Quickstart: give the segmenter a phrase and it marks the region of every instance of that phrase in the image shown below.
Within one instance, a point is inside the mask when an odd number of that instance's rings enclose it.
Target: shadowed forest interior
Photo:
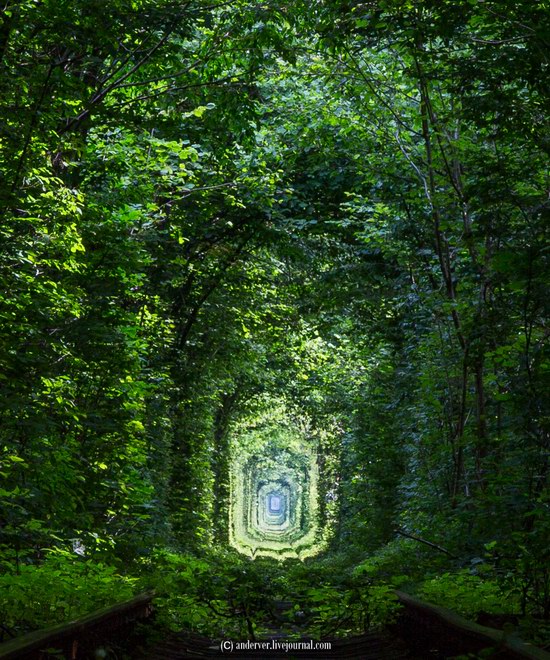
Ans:
[[[213,638],[256,639],[269,636],[278,608],[286,608],[277,626],[288,636],[346,637],[388,626],[399,613],[395,588],[497,628],[502,622],[541,648],[550,645],[549,395],[550,391],[549,302],[550,3],[546,0],[317,0],[312,2],[273,0],[5,0],[0,31],[0,642],[71,619],[154,588],[157,626],[163,631],[187,631]]]

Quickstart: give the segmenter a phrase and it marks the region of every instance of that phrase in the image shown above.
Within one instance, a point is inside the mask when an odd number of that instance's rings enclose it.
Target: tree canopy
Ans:
[[[160,605],[169,625],[216,633],[226,616],[261,631],[264,601],[292,588],[295,601],[316,611],[312,630],[345,633],[382,621],[391,609],[390,587],[402,585],[465,613],[514,610],[533,639],[543,645],[550,615],[549,522],[548,514],[550,353],[548,341],[549,93],[550,12],[548,0],[407,0],[288,2],[133,0],[7,0],[0,23],[0,478],[0,586],[5,635],[16,634],[121,598],[146,583],[173,594]],[[287,522],[291,549],[265,539]],[[250,504],[257,494],[277,499],[284,512]],[[237,593],[234,573],[243,570],[249,578]]]

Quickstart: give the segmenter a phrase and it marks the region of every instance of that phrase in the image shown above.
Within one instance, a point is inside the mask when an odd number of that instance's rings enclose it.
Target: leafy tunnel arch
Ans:
[[[230,494],[230,543],[239,551],[252,557],[269,556],[281,559],[288,557],[302,559],[322,551],[330,532],[322,528],[319,509],[319,475],[318,442],[306,429],[305,418],[300,425],[288,417],[289,413],[282,403],[267,399],[268,408],[250,429],[237,430],[232,442],[231,485]]]
[[[3,619],[14,634],[72,617],[152,584],[158,585],[165,624],[213,633],[229,625],[246,631],[267,628],[267,603],[291,594],[315,631],[349,633],[388,618],[391,587],[400,585],[476,616],[482,611],[517,615],[534,640],[540,639],[550,612],[548,584],[548,269],[547,2],[530,0],[479,2],[283,2],[135,0],[64,2],[7,2],[0,24],[0,209],[0,386],[0,586],[17,586],[0,601]]]

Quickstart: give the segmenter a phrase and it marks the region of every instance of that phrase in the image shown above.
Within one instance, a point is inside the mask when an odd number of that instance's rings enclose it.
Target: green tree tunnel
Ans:
[[[6,0],[0,21],[0,640],[63,621],[154,586],[161,626],[209,635],[267,635],[277,602],[292,602],[292,622],[314,636],[347,635],[386,624],[395,613],[395,586],[476,619],[483,613],[514,617],[521,634],[544,647],[550,627],[549,407],[548,96],[550,21],[548,0],[297,1],[113,0]]]

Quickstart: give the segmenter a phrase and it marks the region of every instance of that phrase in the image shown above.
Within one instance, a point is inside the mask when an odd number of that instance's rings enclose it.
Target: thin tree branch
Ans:
[[[424,539],[407,533],[399,529],[395,529],[395,533],[399,535],[421,543],[438,550],[442,552],[455,559],[458,559],[458,557],[446,549],[441,546],[430,541]]]

